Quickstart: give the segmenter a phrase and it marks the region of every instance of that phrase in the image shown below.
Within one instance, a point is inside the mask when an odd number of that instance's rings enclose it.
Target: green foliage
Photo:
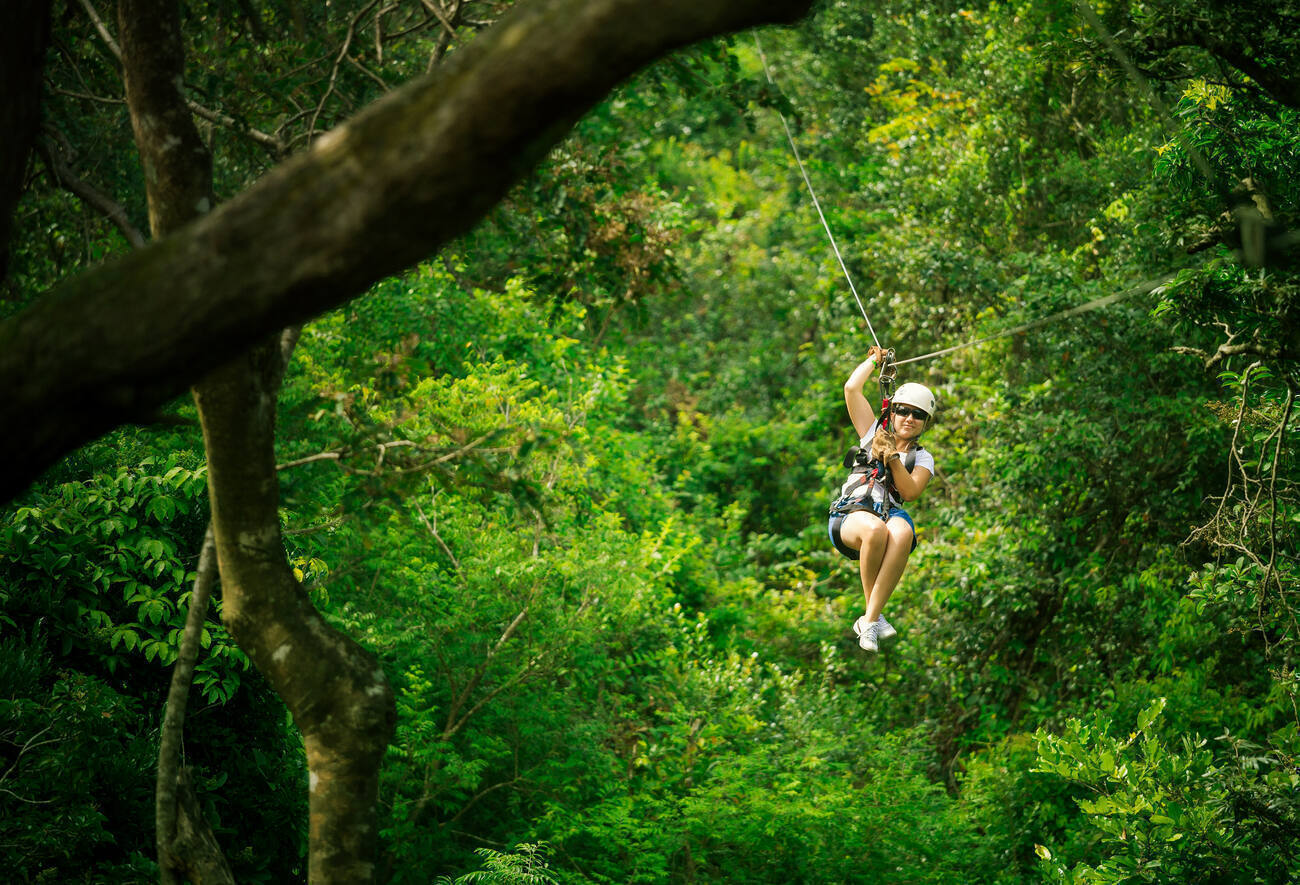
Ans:
[[[680,615],[678,639],[668,666],[669,683],[656,694],[657,716],[630,749],[632,794],[615,792],[576,819],[555,805],[548,811],[550,837],[566,854],[584,856],[581,881],[656,881],[697,878],[712,881],[839,881],[853,878],[864,866],[877,870],[886,881],[947,881],[976,855],[973,838],[941,791],[923,776],[925,753],[914,734],[879,735],[854,725],[858,702],[834,688],[834,672],[844,665],[826,648],[827,670],[819,679],[760,664],[757,654],[701,660],[710,640],[702,618],[692,623]],[[960,862],[950,851],[966,843]]]
[[[153,664],[167,667],[175,661],[185,620],[185,606],[194,575],[190,568],[205,527],[204,473],[169,460],[159,463],[148,457],[135,468],[120,468],[114,475],[100,474],[87,483],[66,483],[30,499],[10,513],[0,528],[0,545],[7,551],[0,565],[0,619],[12,629],[20,624],[43,623],[59,655],[88,660],[106,675],[121,676],[119,670]],[[231,699],[250,663],[215,618],[202,632],[201,643],[206,652],[194,682],[207,700],[218,703]]]
[[[490,848],[480,848],[475,851],[483,859],[484,869],[461,876],[454,880],[447,877],[439,877],[439,883],[451,883],[455,885],[471,885],[482,882],[506,885],[547,885],[558,882],[548,871],[546,843],[522,843],[511,852],[503,853]]]
[[[711,41],[641,73],[613,94],[486,220],[450,249],[305,328],[281,398],[279,453],[286,544],[293,567],[325,615],[379,654],[397,695],[398,725],[381,784],[384,879],[394,882],[764,882],[1287,881],[1296,851],[1297,535],[1295,285],[1290,248],[1270,249],[1262,270],[1237,261],[1240,225],[1223,196],[1247,176],[1271,199],[1272,235],[1295,222],[1297,110],[1279,98],[1293,39],[1269,26],[1231,43],[1260,48],[1255,83],[1212,35],[1249,25],[1174,1],[1099,10],[1175,111],[1174,135],[1068,3],[822,5],[803,26],[761,34],[773,86],[749,37]],[[0,523],[0,760],[18,811],[0,811],[0,842],[24,877],[118,881],[148,877],[150,743],[205,520],[193,433],[152,429],[121,432],[63,463]],[[856,571],[827,545],[823,520],[847,433],[839,385],[869,341],[787,147],[777,108],[787,117],[876,333],[904,357],[983,336],[1179,271],[1159,292],[905,368],[940,393],[939,424],[926,435],[940,471],[914,510],[922,540],[888,612],[902,634],[879,658],[863,658],[848,630],[861,602]],[[188,8],[195,95],[239,124],[214,142],[219,190],[234,193],[274,159],[240,135],[248,125],[295,146],[379,92],[379,80],[423,69],[439,38],[418,8],[202,3]],[[300,880],[303,760],[289,724],[218,622],[219,605],[208,625],[187,752],[243,881]],[[116,194],[140,225],[144,208],[120,106],[78,96],[118,88],[108,57],[85,51],[91,26],[74,16],[51,79],[50,117],[84,152],[83,173]],[[40,177],[26,198],[15,252],[14,303],[125,242]]]
[[[1294,798],[1300,775],[1286,758],[1257,745],[1225,735],[1218,741],[1228,752],[1215,753],[1204,738],[1184,734],[1176,744],[1164,741],[1154,727],[1166,704],[1162,697],[1137,716],[1136,729],[1123,738],[1114,736],[1108,718],[1098,717],[1090,726],[1073,719],[1060,736],[1039,731],[1038,771],[1049,772],[1088,789],[1088,796],[1078,804],[1100,836],[1101,862],[1068,867],[1054,861],[1050,848],[1037,846],[1038,853],[1059,882],[1078,883],[1240,881],[1277,882],[1288,880],[1299,837],[1300,805]]]
[[[41,637],[29,638],[11,634],[0,640],[0,749],[6,766],[0,781],[0,856],[18,881],[68,881],[107,882],[149,877],[149,864],[139,856],[152,838],[152,780],[137,776],[151,768],[156,752],[149,713],[141,699],[118,692],[101,678],[54,667]],[[83,870],[96,869],[94,877],[82,877]]]
[[[62,481],[34,489],[0,522],[0,673],[0,746],[12,766],[2,787],[22,813],[4,816],[0,828],[0,853],[25,881],[118,882],[153,878],[153,790],[162,704],[184,624],[198,550],[206,525],[205,472],[182,453],[94,471],[83,481]],[[268,702],[268,692],[218,619],[219,599],[203,631],[188,726],[187,762],[194,770],[196,786],[242,880],[276,881],[297,862],[261,822],[276,820],[275,833],[302,820],[287,796],[266,793],[301,781],[303,764],[299,742],[288,738],[282,706]]]

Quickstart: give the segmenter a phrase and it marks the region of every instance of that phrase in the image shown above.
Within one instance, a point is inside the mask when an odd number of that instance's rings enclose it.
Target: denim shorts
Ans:
[[[828,525],[828,533],[833,544],[838,551],[848,558],[856,561],[860,558],[859,551],[855,550],[843,541],[840,532],[845,518],[852,512],[863,510],[880,516],[879,510],[873,508],[859,507],[855,509],[842,512],[832,512]],[[887,516],[882,517],[886,522],[895,516],[903,518],[911,528],[913,537],[909,553],[915,550],[917,546],[917,536],[914,522],[906,510],[898,506],[890,506]]]

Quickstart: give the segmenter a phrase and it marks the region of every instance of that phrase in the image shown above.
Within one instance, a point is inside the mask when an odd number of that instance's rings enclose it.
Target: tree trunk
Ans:
[[[235,639],[287,705],[305,741],[309,771],[309,880],[313,883],[363,883],[372,881],[377,843],[376,810],[380,766],[395,723],[394,697],[376,658],[323,620],[295,579],[286,558],[280,530],[273,444],[276,396],[283,360],[278,341],[269,341],[214,372],[195,388],[208,455],[209,489],[222,583],[223,617]]]
[[[235,879],[222,850],[204,816],[187,769],[180,769],[175,786],[176,824],[169,849],[170,858],[177,864],[173,871],[196,885],[234,885]],[[168,881],[164,872],[163,881]]]
[[[702,38],[771,20],[791,20],[806,11],[812,0],[540,0],[521,4],[433,72],[386,96],[319,140],[313,149],[281,164],[245,193],[160,242],[69,281],[0,327],[0,426],[24,428],[22,433],[0,434],[0,500],[8,500],[58,457],[119,423],[146,416],[212,369],[286,325],[314,316],[364,292],[369,285],[428,256],[479,219],[608,90],[644,64],[679,46]]]
[[[224,603],[224,618],[235,639],[292,712],[306,744],[310,781],[309,880],[314,883],[363,883],[373,880],[379,769],[395,723],[394,699],[382,670],[372,655],[321,619],[291,572],[280,535],[278,486],[274,454],[276,399],[289,353],[277,335],[199,380],[193,391],[204,433],[212,525]],[[133,127],[144,170],[153,234],[162,237],[211,208],[211,162],[181,93],[184,62],[177,0],[119,0],[119,35]],[[175,840],[161,853],[160,867],[174,854],[199,844],[215,850],[215,840]],[[197,870],[205,858],[188,859],[174,865],[177,870]]]
[[[155,795],[156,847],[161,885],[174,885],[183,876],[195,882],[234,885],[233,875],[215,837],[202,814],[190,780],[181,764],[184,720],[201,642],[201,635],[217,570],[214,535],[210,524],[202,543],[196,577],[190,597],[184,630],[171,680],[161,732]]]
[[[183,81],[184,59],[178,11],[173,0],[119,0],[118,25],[127,98],[135,138],[144,173],[152,236],[162,238],[211,206],[211,159],[186,108],[180,85]],[[212,583],[210,539],[205,537],[185,634],[171,686],[160,746],[155,815],[158,858],[161,885],[169,885],[183,877],[195,882],[232,883],[233,877],[216,838],[203,816],[191,784],[179,767],[178,750],[197,648],[196,642],[206,604],[205,584]]]
[[[0,131],[5,134],[0,140],[0,283],[7,277],[13,213],[22,191],[29,156],[39,127],[42,77],[45,49],[48,42],[51,0],[7,0],[0,18],[0,78],[5,95],[0,98]]]

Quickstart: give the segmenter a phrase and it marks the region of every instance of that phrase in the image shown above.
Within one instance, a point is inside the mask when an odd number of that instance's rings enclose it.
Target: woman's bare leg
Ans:
[[[864,595],[864,605],[869,604],[872,587],[876,584],[889,537],[885,523],[874,514],[866,511],[858,511],[848,515],[841,526],[841,537],[849,547],[859,551],[859,569]]]
[[[886,526],[887,542],[873,584],[867,592],[867,605],[866,616],[869,623],[879,618],[890,596],[896,587],[904,571],[910,554],[913,537],[913,531],[910,525],[900,517],[893,517]]]

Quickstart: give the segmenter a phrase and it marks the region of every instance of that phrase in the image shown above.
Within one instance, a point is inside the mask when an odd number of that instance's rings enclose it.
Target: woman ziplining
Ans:
[[[864,597],[865,613],[853,623],[861,648],[876,653],[880,640],[894,636],[896,631],[883,616],[883,609],[897,586],[917,542],[915,524],[902,504],[919,498],[935,471],[934,457],[917,443],[935,412],[935,397],[923,384],[904,383],[890,399],[887,394],[892,381],[893,365],[886,351],[878,345],[871,348],[867,358],[855,368],[844,385],[845,403],[860,445],[851,449],[844,463],[853,470],[831,506],[828,530],[832,543],[845,557],[857,561]],[[886,395],[879,420],[863,390],[878,365],[881,371],[881,385]]]
[[[879,640],[896,636],[896,631],[883,617],[883,608],[897,586],[917,541],[914,523],[902,504],[917,499],[934,473],[934,458],[916,443],[934,413],[935,399],[929,389],[917,383],[903,384],[890,402],[888,394],[892,388],[893,352],[882,348],[824,214],[785,117],[778,112],[787,140],[816,212],[874,343],[866,360],[857,366],[845,384],[846,405],[859,441],[844,464],[853,470],[831,508],[828,529],[834,547],[847,557],[858,562],[866,610],[852,625],[863,650],[878,652]],[[862,390],[878,365],[881,370],[882,412],[879,420]],[[755,45],[768,83],[775,86],[756,32]]]
[[[892,351],[883,348],[847,267],[784,114],[777,110],[789,147],[835,257],[874,344],[867,359],[854,370],[845,385],[846,404],[860,442],[844,465],[853,471],[830,510],[829,532],[836,549],[857,563],[865,600],[865,613],[853,623],[861,647],[875,653],[880,641],[897,633],[883,616],[883,609],[900,580],[916,542],[915,524],[901,504],[918,499],[934,473],[934,459],[916,443],[933,418],[936,399],[926,386],[914,383],[902,385],[892,401],[899,408],[891,409],[889,394],[896,366],[932,359],[1011,335],[1020,334],[1064,318],[1092,311],[1125,299],[1158,291],[1175,278],[1176,271],[1019,325],[916,356],[895,360]],[[1087,4],[1079,4],[1085,15],[1165,118],[1170,119],[1132,64],[1128,61]],[[882,412],[879,422],[862,389],[878,365],[882,372]],[[1210,168],[1195,146],[1174,126],[1178,139],[1207,178],[1215,180]],[[755,47],[767,82],[776,89],[761,43],[754,33]],[[1254,258],[1244,247],[1239,253],[1251,267],[1262,264],[1262,247],[1257,246]],[[1248,241],[1243,220],[1242,241]]]

